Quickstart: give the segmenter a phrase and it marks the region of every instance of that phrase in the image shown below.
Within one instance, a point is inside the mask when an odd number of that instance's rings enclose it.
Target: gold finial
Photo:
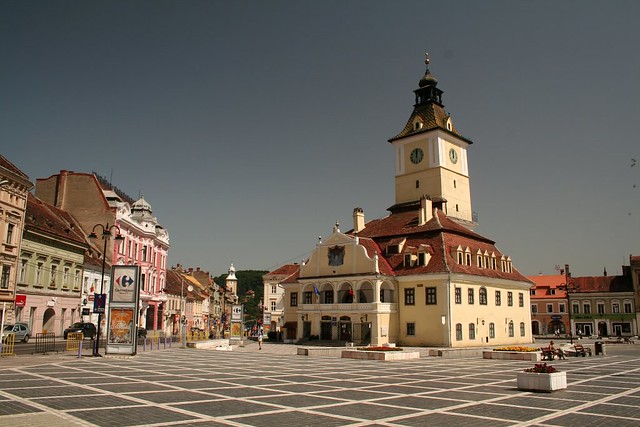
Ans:
[[[429,54],[427,53],[425,53],[425,64],[428,65],[429,65],[430,62],[429,58]]]

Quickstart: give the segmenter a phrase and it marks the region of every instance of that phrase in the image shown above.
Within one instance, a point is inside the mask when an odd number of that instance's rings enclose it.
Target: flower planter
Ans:
[[[342,358],[346,358],[366,360],[377,360],[388,361],[401,360],[420,359],[420,352],[390,351],[373,351],[351,350],[343,350],[341,356]]]
[[[529,372],[518,372],[517,377],[517,388],[521,390],[531,391],[548,392],[567,388],[566,372],[543,373]]]
[[[486,359],[511,360],[539,361],[541,361],[541,352],[538,351],[534,352],[527,352],[505,351],[490,351],[483,351],[483,358]]]

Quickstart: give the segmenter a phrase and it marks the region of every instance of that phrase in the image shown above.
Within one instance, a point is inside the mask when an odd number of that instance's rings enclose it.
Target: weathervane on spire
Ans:
[[[424,61],[426,65],[429,65],[430,61],[429,58],[429,54],[427,53],[429,52],[425,53],[425,61]]]

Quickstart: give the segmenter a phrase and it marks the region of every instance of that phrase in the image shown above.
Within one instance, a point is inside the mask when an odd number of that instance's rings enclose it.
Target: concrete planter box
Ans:
[[[517,375],[517,389],[528,391],[549,392],[567,388],[566,372],[543,373],[527,372],[519,372]]]
[[[351,350],[343,350],[341,358],[346,358],[366,360],[379,360],[386,361],[401,360],[420,359],[420,352],[389,351],[373,351]]]
[[[496,351],[483,351],[483,359],[513,360],[534,361],[541,361],[541,352],[538,351],[534,352]]]

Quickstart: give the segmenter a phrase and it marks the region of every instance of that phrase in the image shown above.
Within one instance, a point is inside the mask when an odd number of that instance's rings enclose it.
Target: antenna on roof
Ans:
[[[110,174],[109,185],[113,188],[112,182],[114,181],[112,181],[113,173],[113,168],[111,168]]]

